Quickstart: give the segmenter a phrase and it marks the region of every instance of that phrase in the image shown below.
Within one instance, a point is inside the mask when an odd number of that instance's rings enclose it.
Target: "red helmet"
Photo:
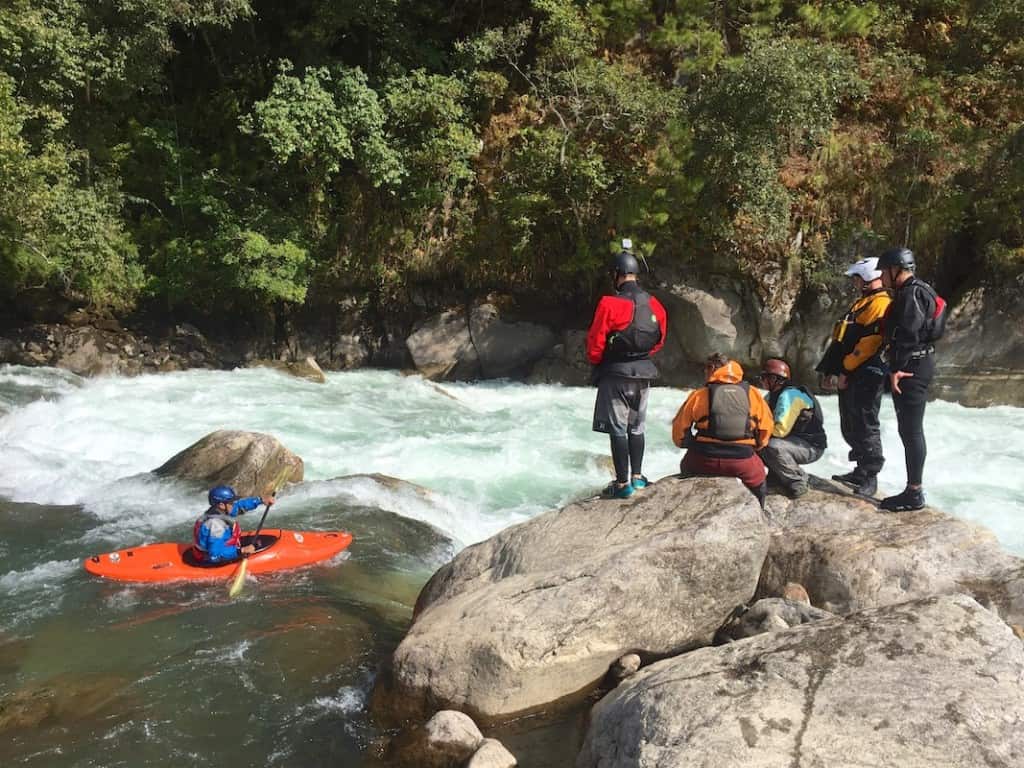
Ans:
[[[788,380],[792,377],[789,365],[784,360],[777,358],[769,358],[763,364],[761,373],[761,377],[770,375],[775,376],[781,379]]]

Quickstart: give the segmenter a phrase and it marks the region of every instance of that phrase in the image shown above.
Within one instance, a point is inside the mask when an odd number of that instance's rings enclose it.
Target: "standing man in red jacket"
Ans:
[[[642,473],[646,408],[650,383],[660,374],[650,357],[663,347],[667,326],[667,315],[661,303],[642,289],[637,281],[639,265],[631,250],[632,242],[623,239],[623,250],[612,261],[609,271],[615,286],[615,295],[602,297],[597,307],[587,338],[587,358],[593,366],[598,389],[593,420],[593,430],[609,434],[616,479],[602,492],[605,497],[626,498],[649,483]]]

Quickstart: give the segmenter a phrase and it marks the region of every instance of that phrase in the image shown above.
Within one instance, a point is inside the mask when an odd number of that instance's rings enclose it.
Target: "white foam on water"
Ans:
[[[481,528],[480,514],[446,497],[425,488],[406,483],[392,485],[366,476],[355,476],[324,481],[316,481],[305,483],[289,488],[282,501],[298,503],[320,499],[338,499],[356,506],[373,507],[425,522],[435,527],[459,543],[476,540],[486,528]],[[494,528],[494,532],[504,526],[499,519],[487,520]]]
[[[52,561],[41,563],[29,569],[20,571],[10,571],[0,576],[0,591],[12,595],[49,589],[61,584],[81,569],[80,561],[74,560]]]
[[[312,708],[318,710],[335,714],[350,715],[363,710],[367,701],[367,692],[357,687],[347,686],[342,688],[333,696],[326,696],[316,697],[312,703]]]
[[[212,648],[200,648],[196,650],[194,656],[197,658],[204,658],[218,665],[225,663],[238,664],[242,664],[247,661],[246,654],[253,645],[252,639],[244,639],[242,640],[222,647]]]
[[[428,522],[463,544],[477,542],[504,527],[597,491],[609,480],[607,436],[590,431],[595,389],[496,382],[441,385],[388,371],[329,373],[326,384],[316,384],[265,369],[185,372],[125,378],[84,380],[50,369],[0,368],[0,382],[12,402],[36,397],[0,417],[0,497],[39,503],[83,504],[101,523],[87,535],[92,540],[157,540],[176,530],[174,538],[187,539],[192,521],[206,508],[200,489],[144,474],[216,428],[270,432],[305,460],[307,484],[288,489],[281,502],[311,500],[333,494]],[[925,426],[930,448],[924,481],[931,505],[990,526],[1007,546],[1024,555],[1020,521],[1024,512],[1024,408],[968,409],[952,403],[934,402],[928,405]],[[653,479],[677,472],[681,452],[670,442],[670,422],[687,392],[655,387],[650,396],[644,472]],[[905,483],[903,452],[889,398],[882,405],[883,442],[888,461],[879,479],[883,492],[898,492]],[[830,447],[811,471],[825,476],[850,469],[839,428],[835,397],[824,397]],[[382,473],[424,486],[434,493],[425,495],[364,480],[330,480],[349,474]],[[292,517],[283,502],[274,514],[301,527],[302,516]]]

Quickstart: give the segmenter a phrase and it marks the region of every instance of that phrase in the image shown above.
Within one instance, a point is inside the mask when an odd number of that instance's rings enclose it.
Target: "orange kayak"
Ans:
[[[215,564],[205,564],[194,559],[192,545],[184,543],[158,543],[91,556],[84,560],[84,567],[91,574],[119,581],[140,582],[159,582],[186,579],[190,580],[229,579],[238,569],[239,560]],[[248,557],[248,573],[255,574],[298,568],[326,560],[345,550],[352,541],[352,534],[342,531],[297,531],[278,529],[266,529],[260,532],[256,552]],[[249,533],[242,536],[242,545],[250,544],[253,536]]]

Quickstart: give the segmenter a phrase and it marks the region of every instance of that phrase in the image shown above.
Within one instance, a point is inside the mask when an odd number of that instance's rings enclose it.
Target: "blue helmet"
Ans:
[[[225,485],[218,485],[210,490],[208,496],[208,501],[211,506],[221,503],[229,503],[235,501],[238,497],[235,491],[232,487]]]

